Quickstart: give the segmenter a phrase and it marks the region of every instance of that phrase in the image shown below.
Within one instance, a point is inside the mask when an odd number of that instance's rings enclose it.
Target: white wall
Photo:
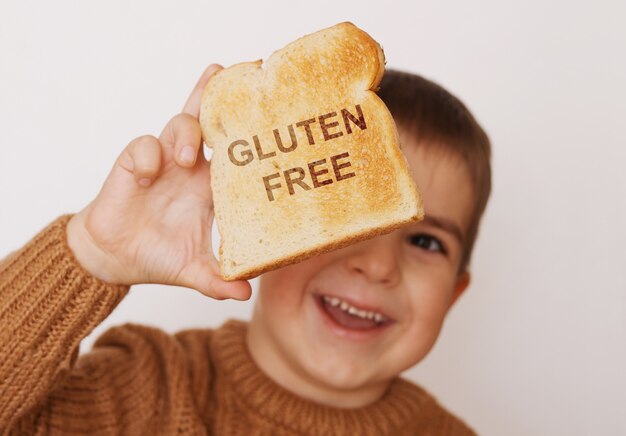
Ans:
[[[625,3],[558,1],[390,2],[320,1],[301,6],[293,2],[169,2],[163,1],[39,2],[2,0],[0,8],[0,256],[18,247],[59,214],[78,211],[97,193],[117,155],[130,140],[142,134],[158,134],[165,122],[179,111],[198,75],[212,61],[225,65],[265,57],[293,39],[344,20],[354,21],[383,45],[389,66],[418,72],[443,84],[467,103],[486,128],[494,144],[494,190],[475,253],[473,286],[451,312],[441,337],[431,354],[408,375],[431,391],[444,404],[485,435],[625,435],[626,368],[626,199],[626,143],[622,119],[626,114]],[[88,345],[109,326],[127,321],[151,324],[173,331],[192,326],[218,326],[226,317],[248,317],[251,303],[214,302],[188,289],[147,285],[137,286],[104,323],[83,344]]]

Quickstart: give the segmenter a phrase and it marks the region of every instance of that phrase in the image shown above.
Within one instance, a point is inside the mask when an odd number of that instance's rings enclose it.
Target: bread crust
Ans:
[[[238,63],[220,71],[210,78],[203,93],[200,117],[204,142],[214,148],[211,172],[216,221],[220,235],[220,274],[226,280],[249,279],[268,271],[389,232],[424,218],[422,200],[408,169],[408,163],[400,148],[398,133],[391,114],[375,93],[384,73],[385,57],[381,46],[366,33],[348,21],[303,37],[274,52],[264,65],[262,60]]]

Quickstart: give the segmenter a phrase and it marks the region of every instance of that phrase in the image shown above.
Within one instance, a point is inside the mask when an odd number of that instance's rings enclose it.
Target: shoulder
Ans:
[[[188,425],[191,419],[203,426],[202,417],[211,413],[211,407],[202,408],[203,414],[198,413],[198,405],[209,401],[211,397],[206,391],[210,388],[209,363],[202,361],[202,342],[209,332],[201,330],[188,330],[170,334],[156,327],[129,323],[109,328],[99,336],[91,350],[78,357],[73,367],[65,369],[57,379],[55,386],[36,412],[38,425],[45,427],[52,423],[66,425],[70,416],[72,428],[82,428],[84,434],[102,431],[103,422],[115,429],[118,433],[139,434],[158,425],[176,425],[183,419]],[[159,430],[169,434],[175,432],[169,428]],[[32,420],[35,415],[31,414],[25,420]],[[196,383],[202,379],[206,383]]]
[[[186,329],[172,334],[153,326],[130,323],[126,323],[109,329],[99,336],[91,350],[79,359],[79,373],[107,379],[110,373],[123,374],[130,379],[141,381],[141,385],[151,385],[157,387],[159,391],[172,393],[186,391],[196,398],[208,398],[207,391],[211,386],[214,379],[214,366],[210,351],[211,329]]]
[[[414,421],[425,434],[448,435],[452,436],[463,435],[476,435],[477,433],[463,420],[445,407],[429,392],[421,386],[402,377],[398,382],[403,384],[405,389],[413,391],[415,395],[419,397],[420,404],[419,411]]]
[[[120,347],[128,353],[144,352],[153,353],[186,353],[203,352],[210,340],[212,329],[193,328],[181,330],[175,333],[169,333],[157,327],[134,323],[127,323],[107,329],[102,335],[98,337],[93,346],[94,350],[110,347]]]
[[[80,359],[80,364],[89,367],[91,362],[102,364],[102,360],[130,364],[134,363],[141,366],[151,366],[158,367],[160,372],[167,372],[186,367],[207,357],[209,347],[207,346],[211,333],[211,329],[188,329],[172,334],[153,326],[131,323],[127,323],[107,329],[94,343],[93,348]]]

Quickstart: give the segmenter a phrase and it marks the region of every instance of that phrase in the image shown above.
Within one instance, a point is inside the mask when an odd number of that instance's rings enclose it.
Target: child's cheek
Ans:
[[[418,312],[416,318],[427,325],[437,330],[445,317],[449,304],[453,284],[444,279],[432,281],[429,286],[417,293],[412,302],[413,310]]]
[[[268,317],[272,317],[274,322],[278,318],[283,318],[293,313],[302,303],[304,296],[304,283],[301,279],[300,273],[288,267],[264,274],[260,282],[258,302],[261,304],[263,315]]]
[[[271,316],[275,318],[279,317],[282,318],[286,315],[289,315],[298,304],[298,298],[297,293],[289,289],[275,287],[277,288],[268,288],[261,291],[260,298],[263,307],[263,311],[266,316]]]

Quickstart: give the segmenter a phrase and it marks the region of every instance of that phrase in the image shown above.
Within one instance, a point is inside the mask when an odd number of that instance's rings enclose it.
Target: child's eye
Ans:
[[[446,253],[443,244],[436,238],[430,235],[426,234],[417,234],[409,236],[409,241],[411,244],[428,251]]]

